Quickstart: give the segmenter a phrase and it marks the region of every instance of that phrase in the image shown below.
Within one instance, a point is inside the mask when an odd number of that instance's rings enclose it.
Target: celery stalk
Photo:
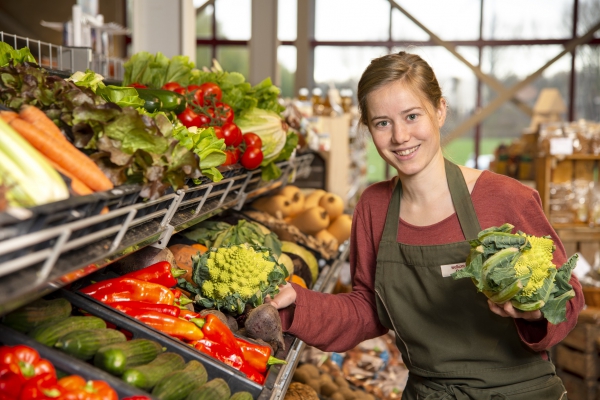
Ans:
[[[69,198],[69,191],[64,181],[60,176],[41,154],[4,121],[0,118],[0,151],[2,158],[0,165],[3,175],[11,177],[7,179],[12,185],[19,186],[20,190],[16,191],[12,194],[22,193],[16,197],[26,202],[22,206],[29,206],[32,200],[34,205],[38,205]]]

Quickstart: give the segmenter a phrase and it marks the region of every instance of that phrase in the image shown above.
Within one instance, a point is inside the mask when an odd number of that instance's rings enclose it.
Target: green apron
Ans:
[[[458,166],[445,160],[446,175],[453,203],[464,235],[467,240],[444,245],[418,246],[397,243],[402,186],[399,180],[393,192],[377,257],[375,288],[378,315],[383,325],[395,331],[397,346],[409,371],[409,378],[402,400],[503,400],[566,400],[566,391],[551,362],[544,360],[521,341],[512,318],[500,317],[490,311],[485,296],[478,293],[470,279],[455,280],[449,275],[457,265],[465,262],[470,250],[469,239],[474,239],[481,229],[463,176]]]

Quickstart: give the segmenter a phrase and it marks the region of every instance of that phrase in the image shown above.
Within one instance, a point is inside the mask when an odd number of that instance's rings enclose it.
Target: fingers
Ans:
[[[270,304],[274,306],[275,308],[280,309],[287,307],[295,302],[296,298],[296,293],[292,285],[288,283],[284,285],[280,286],[280,292],[272,298],[269,296],[265,298],[265,302]]]
[[[543,316],[540,310],[530,311],[522,311],[515,309],[510,301],[502,304],[496,304],[488,299],[488,305],[491,311],[500,316],[505,317],[520,318],[531,321],[535,321],[543,319]]]

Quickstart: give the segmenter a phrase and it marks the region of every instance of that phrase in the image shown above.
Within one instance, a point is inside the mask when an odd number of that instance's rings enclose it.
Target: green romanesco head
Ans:
[[[522,252],[515,266],[515,271],[517,276],[522,276],[528,274],[531,270],[531,277],[526,285],[522,290],[520,294],[523,296],[529,296],[536,292],[542,286],[544,282],[551,274],[551,269],[556,267],[552,262],[554,246],[553,240],[545,237],[538,237],[526,235],[528,241],[531,247]]]
[[[248,301],[255,293],[259,292],[261,283],[268,285],[268,277],[277,264],[267,259],[271,254],[267,251],[257,251],[252,247],[246,244],[229,246],[212,250],[206,262],[209,278],[202,283],[202,292],[205,297],[218,300],[237,293],[244,301]]]

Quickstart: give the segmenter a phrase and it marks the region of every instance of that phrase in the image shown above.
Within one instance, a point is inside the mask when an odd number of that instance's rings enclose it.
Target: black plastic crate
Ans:
[[[143,338],[155,341],[165,347],[167,351],[176,353],[182,356],[185,361],[196,360],[202,363],[206,369],[209,380],[216,378],[222,378],[229,386],[232,393],[240,391],[247,391],[256,399],[264,387],[250,380],[241,372],[229,366],[211,358],[194,349],[182,342],[142,323],[133,318],[110,307],[85,294],[64,290],[60,290],[60,295],[69,301],[74,308],[79,308],[108,322],[114,324],[117,328],[127,330],[136,338]],[[95,273],[77,282],[86,281]]]
[[[70,356],[65,353],[46,346],[39,343],[22,333],[0,324],[0,344],[12,346],[19,344],[25,345],[38,351],[41,357],[50,361],[56,369],[70,375],[79,375],[88,380],[101,380],[107,382],[117,393],[120,398],[139,395],[155,399],[145,392],[130,385],[106,372],[101,370],[86,362]]]

